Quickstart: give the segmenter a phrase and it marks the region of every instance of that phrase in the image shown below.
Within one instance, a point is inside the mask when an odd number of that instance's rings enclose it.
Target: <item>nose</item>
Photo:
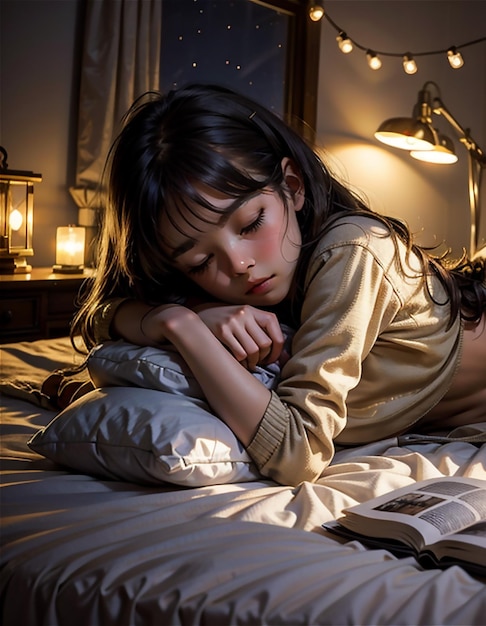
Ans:
[[[233,251],[233,254],[229,255],[229,263],[231,264],[231,268],[234,274],[238,275],[247,273],[249,269],[255,265],[254,259],[248,254],[241,252]]]
[[[252,268],[255,264],[254,260],[252,259],[243,259],[234,265],[234,270],[236,275],[242,274],[246,274],[250,268]]]

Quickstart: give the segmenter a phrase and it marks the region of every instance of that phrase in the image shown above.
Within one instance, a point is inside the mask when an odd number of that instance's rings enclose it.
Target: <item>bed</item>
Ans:
[[[1,533],[0,618],[3,626],[65,625],[74,626],[196,625],[401,624],[486,624],[486,579],[454,566],[447,569],[423,569],[412,557],[398,558],[383,549],[369,549],[357,542],[345,542],[327,533],[321,524],[340,516],[342,509],[422,479],[453,475],[486,479],[486,446],[460,437],[486,431],[486,423],[458,430],[453,441],[394,438],[339,452],[317,483],[288,487],[260,478],[243,450],[217,429],[201,438],[182,429],[180,419],[192,424],[200,398],[184,410],[186,388],[172,395],[179,403],[174,410],[174,429],[164,435],[179,442],[157,441],[157,421],[151,413],[146,420],[156,426],[140,434],[136,427],[127,440],[109,428],[101,441],[100,419],[131,425],[124,399],[139,414],[141,398],[164,392],[129,385],[124,381],[105,380],[66,408],[50,440],[34,441],[56,415],[39,390],[46,376],[56,368],[72,366],[81,360],[65,338],[7,344],[1,350],[2,403],[1,418]],[[80,430],[62,450],[63,424],[74,423]],[[94,405],[98,413],[88,436],[84,431]],[[120,357],[125,364],[131,361],[125,350]],[[147,370],[128,374],[146,378]]]

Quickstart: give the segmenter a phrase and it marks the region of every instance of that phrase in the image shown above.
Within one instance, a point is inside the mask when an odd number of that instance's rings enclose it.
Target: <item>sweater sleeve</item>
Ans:
[[[129,298],[120,297],[118,298],[111,298],[99,306],[95,312],[93,318],[93,327],[95,340],[97,344],[114,339],[111,333],[111,325],[115,315],[120,305],[127,301]]]
[[[291,357],[282,371],[282,379],[268,406],[254,438],[247,450],[262,473],[281,483],[296,484],[304,480],[315,481],[331,461],[334,453],[333,441],[346,426],[347,418],[346,400],[349,393],[360,381],[363,360],[372,348],[379,334],[395,315],[400,306],[399,299],[388,279],[383,265],[365,246],[346,242],[330,248],[317,255],[309,270],[300,326],[294,338]],[[393,259],[393,245],[390,241],[391,253]]]

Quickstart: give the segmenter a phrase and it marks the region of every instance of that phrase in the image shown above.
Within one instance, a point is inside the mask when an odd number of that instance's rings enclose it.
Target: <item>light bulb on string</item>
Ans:
[[[309,16],[311,20],[316,22],[321,20],[324,15],[324,8],[319,4],[312,2],[309,7]]]
[[[411,75],[415,74],[418,70],[417,64],[416,63],[413,57],[410,53],[408,53],[404,55],[403,60],[403,66],[404,70],[407,74]]]
[[[373,70],[377,70],[381,68],[382,67],[382,63],[379,57],[378,57],[376,53],[369,49],[366,53],[367,58],[369,67]]]
[[[371,69],[376,70],[380,69],[382,65],[381,57],[398,57],[402,59],[403,70],[408,74],[415,74],[418,70],[417,62],[415,60],[418,56],[435,55],[442,55],[447,53],[448,60],[452,68],[457,69],[461,68],[464,64],[464,60],[459,50],[467,46],[476,45],[486,41],[486,36],[440,50],[435,50],[415,52],[410,51],[406,53],[381,51],[375,52],[372,48],[363,45],[350,36],[349,38],[343,28],[333,21],[328,12],[322,7],[322,3],[318,2],[310,1],[308,5],[310,18],[318,22],[322,17],[334,28],[337,33],[336,40],[340,49],[343,53],[347,54],[356,48],[366,53],[368,64]]]
[[[347,36],[345,32],[341,31],[337,37],[336,38],[337,43],[338,41],[338,46],[341,51],[345,54],[346,54],[350,53],[353,49],[353,45],[351,41]]]
[[[451,47],[447,52],[447,55],[450,66],[454,69],[459,69],[464,65],[464,61],[461,54],[455,47]]]

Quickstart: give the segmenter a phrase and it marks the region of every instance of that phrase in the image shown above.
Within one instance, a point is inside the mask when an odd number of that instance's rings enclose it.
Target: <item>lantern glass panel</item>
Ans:
[[[42,181],[42,175],[31,172],[0,168],[0,273],[24,272],[29,271],[30,266],[26,264],[25,257],[34,255],[32,241],[34,197],[34,182]]]
[[[31,240],[33,207],[33,184],[28,182],[21,182],[11,181],[7,183],[2,183],[2,202],[4,209],[2,212],[2,223],[2,234],[7,236],[3,239],[5,248],[8,253],[16,253],[26,256],[33,255],[32,243]]]

